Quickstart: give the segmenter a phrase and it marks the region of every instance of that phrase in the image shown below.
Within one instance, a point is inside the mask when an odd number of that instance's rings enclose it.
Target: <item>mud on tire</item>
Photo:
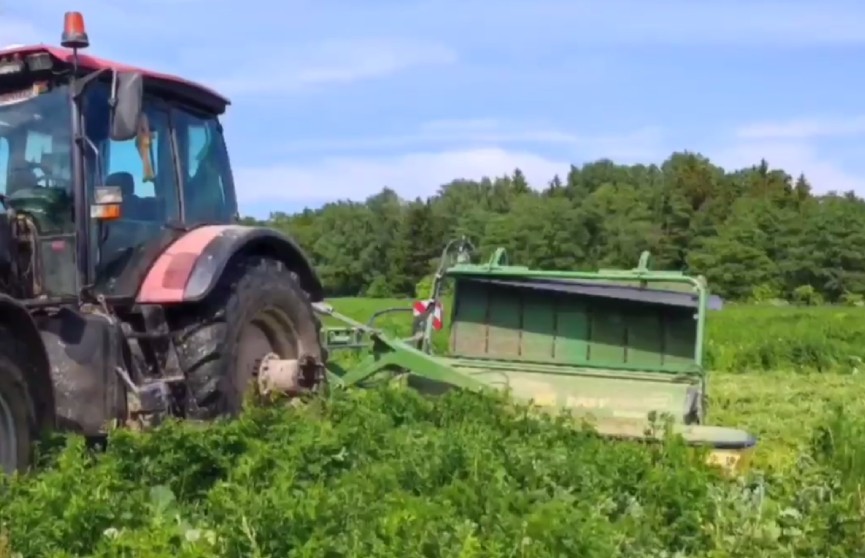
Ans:
[[[30,465],[32,454],[32,445],[37,437],[37,420],[35,407],[26,384],[22,363],[19,343],[10,332],[0,327],[0,474],[9,474],[15,471],[22,471]]]
[[[301,287],[297,275],[278,261],[256,258],[241,261],[227,269],[221,281],[205,301],[194,306],[179,308],[172,318],[176,330],[175,341],[181,366],[185,371],[189,397],[195,402],[186,411],[192,418],[207,419],[223,414],[235,415],[241,411],[245,394],[252,381],[260,359],[271,351],[283,358],[297,358],[305,354],[326,363],[327,354],[320,344],[321,323],[311,306],[308,294]]]

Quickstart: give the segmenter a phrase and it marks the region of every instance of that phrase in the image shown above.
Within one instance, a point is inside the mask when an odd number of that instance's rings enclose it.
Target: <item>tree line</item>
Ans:
[[[484,257],[500,245],[507,249],[511,262],[546,269],[596,269],[602,267],[634,267],[643,249],[652,252],[652,267],[705,275],[713,292],[732,300],[783,299],[807,303],[859,301],[865,293],[865,201],[852,192],[815,195],[805,175],[794,178],[782,170],[771,168],[765,160],[750,168],[726,171],[698,153],[678,152],[659,165],[620,165],[606,159],[572,167],[564,178],[555,175],[544,188],[531,187],[519,168],[508,176],[478,180],[455,180],[440,187],[437,194],[427,199],[404,200],[388,187],[363,202],[339,201],[291,215],[277,211],[262,223],[293,236],[313,259],[330,296],[414,296],[416,284],[434,271],[438,255],[448,239],[467,234]]]

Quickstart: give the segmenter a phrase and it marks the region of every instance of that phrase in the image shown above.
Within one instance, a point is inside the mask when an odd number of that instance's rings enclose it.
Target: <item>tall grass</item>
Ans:
[[[805,371],[854,373],[861,370],[865,356],[865,309],[845,307],[804,307],[730,306],[722,311],[709,313],[707,332],[707,362],[712,369],[736,372],[763,371]]]
[[[24,479],[0,481],[0,556],[185,557],[423,557],[663,557],[764,558],[798,556],[858,556],[865,547],[865,522],[860,494],[861,451],[844,448],[865,447],[865,419],[840,415],[825,424],[795,470],[728,480],[704,463],[699,454],[677,442],[648,446],[603,440],[575,429],[565,419],[536,420],[496,398],[461,392],[430,400],[403,389],[339,392],[303,408],[253,409],[237,421],[219,423],[205,429],[171,422],[146,435],[125,431],[114,435],[105,454],[91,456],[77,439],[52,460],[54,466]]]

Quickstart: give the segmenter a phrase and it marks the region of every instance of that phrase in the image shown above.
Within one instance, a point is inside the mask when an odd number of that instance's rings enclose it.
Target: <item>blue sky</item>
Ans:
[[[0,43],[58,42],[65,9],[84,12],[93,54],[172,73],[183,74],[223,91],[233,102],[224,120],[243,213],[264,217],[271,211],[292,211],[338,199],[363,199],[388,185],[404,197],[427,196],[452,178],[502,174],[520,166],[534,186],[542,187],[555,173],[566,174],[569,165],[606,157],[622,162],[660,162],[674,150],[698,150],[726,168],[737,168],[758,162],[761,157],[791,173],[805,172],[818,192],[853,189],[865,196],[865,77],[865,2],[822,0],[619,0],[591,1],[367,0],[363,2],[268,0],[114,0],[32,0],[0,6]]]

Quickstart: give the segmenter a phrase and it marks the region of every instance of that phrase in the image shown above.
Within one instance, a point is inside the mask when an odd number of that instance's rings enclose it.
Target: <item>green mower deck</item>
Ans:
[[[326,329],[324,342],[330,350],[367,350],[366,358],[348,371],[332,365],[330,382],[345,387],[364,385],[375,378],[407,375],[408,385],[431,395],[453,388],[508,391],[515,400],[556,412],[566,410],[589,421],[600,435],[633,440],[659,440],[664,434],[652,428],[652,415],[665,416],[689,444],[711,447],[710,460],[729,469],[738,469],[757,442],[751,434],[738,429],[706,425],[706,372],[702,360],[707,306],[721,302],[709,295],[705,280],[673,272],[648,270],[648,253],[644,253],[636,269],[569,272],[536,270],[507,264],[504,250],[498,249],[486,265],[466,263],[465,249],[461,247],[462,262],[449,266],[447,247],[429,299],[421,305],[427,309],[414,319],[414,336],[400,341],[374,327],[375,318],[384,313],[412,311],[406,307],[379,312],[366,325],[338,313],[325,303],[316,305],[317,312],[345,323],[347,327]],[[441,318],[434,314],[440,308],[442,287],[446,279],[453,280],[453,302],[449,317],[450,333],[447,355],[433,355],[431,337],[436,325],[441,328]]]

